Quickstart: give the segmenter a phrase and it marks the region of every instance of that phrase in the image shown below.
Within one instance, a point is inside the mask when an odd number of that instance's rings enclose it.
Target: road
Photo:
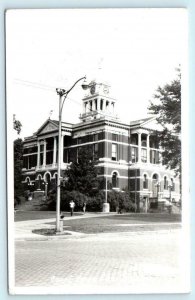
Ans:
[[[36,241],[16,241],[15,262],[15,285],[18,292],[24,291],[35,293],[40,293],[40,287],[45,287],[44,291],[62,293],[132,293],[155,292],[169,292],[184,291],[185,279],[181,266],[180,247],[180,229],[174,229],[152,232],[128,233],[107,233],[91,235],[85,235],[78,237],[68,237],[64,239]]]

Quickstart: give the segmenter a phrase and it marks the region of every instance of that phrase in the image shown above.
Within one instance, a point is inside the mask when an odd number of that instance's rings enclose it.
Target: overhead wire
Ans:
[[[23,85],[29,87],[39,88],[40,89],[49,91],[56,92],[56,88],[51,86],[36,82],[28,81],[29,80],[17,79],[18,78],[14,79],[15,83]],[[80,106],[81,108],[82,104],[76,100],[71,98],[69,96],[66,98]],[[99,114],[103,116],[110,116],[104,113],[102,113],[98,111]],[[88,108],[89,112],[93,112],[95,110]]]

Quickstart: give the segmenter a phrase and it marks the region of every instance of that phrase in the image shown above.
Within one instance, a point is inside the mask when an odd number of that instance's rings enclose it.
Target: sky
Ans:
[[[79,9],[61,9],[40,10],[35,9],[31,10],[11,10],[6,12],[6,87],[8,128],[12,123],[13,113],[22,124],[21,138],[31,135],[50,117],[58,120],[58,97],[56,93],[56,88],[69,89],[77,79],[86,75],[89,82],[95,79],[99,81],[108,82],[111,87],[111,95],[117,99],[116,112],[122,121],[127,122],[148,116],[147,108],[158,86],[162,86],[174,79],[176,75],[175,67],[184,65],[187,59],[187,38],[186,13],[184,9]],[[82,110],[82,99],[85,94],[79,83],[71,92],[66,100],[63,111],[63,121],[76,123]]]

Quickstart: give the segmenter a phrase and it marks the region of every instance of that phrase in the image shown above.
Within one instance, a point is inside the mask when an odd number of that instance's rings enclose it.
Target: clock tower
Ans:
[[[86,121],[100,118],[105,117],[109,119],[117,119],[117,115],[115,113],[115,107],[116,99],[112,98],[110,95],[110,87],[108,84],[104,83],[99,83],[95,81],[93,81],[88,85],[90,86],[84,98],[82,99],[83,103],[83,112],[80,116],[80,119],[84,122]]]

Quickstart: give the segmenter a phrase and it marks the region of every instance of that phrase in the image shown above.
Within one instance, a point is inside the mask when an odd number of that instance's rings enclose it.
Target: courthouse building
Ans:
[[[110,96],[110,86],[104,83],[99,83],[94,81],[91,85],[90,89],[82,100],[83,110],[80,116],[80,122],[76,124],[62,122],[61,175],[63,177],[66,170],[73,160],[77,159],[79,148],[86,146],[91,147],[99,169],[99,175],[103,180],[102,190],[104,191],[113,189],[117,191],[129,190],[133,199],[135,200],[141,209],[145,210],[153,204],[159,202],[163,199],[168,199],[172,201],[180,201],[180,186],[178,177],[175,177],[174,171],[168,169],[162,164],[161,157],[162,149],[160,149],[156,139],[156,133],[160,128],[154,117],[145,118],[127,123],[120,121],[117,116],[115,110],[116,100]],[[44,123],[33,135],[24,139],[24,151],[23,182],[26,188],[34,192],[34,194],[53,188],[56,184],[57,174],[58,150],[58,121],[49,119],[44,122]]]

